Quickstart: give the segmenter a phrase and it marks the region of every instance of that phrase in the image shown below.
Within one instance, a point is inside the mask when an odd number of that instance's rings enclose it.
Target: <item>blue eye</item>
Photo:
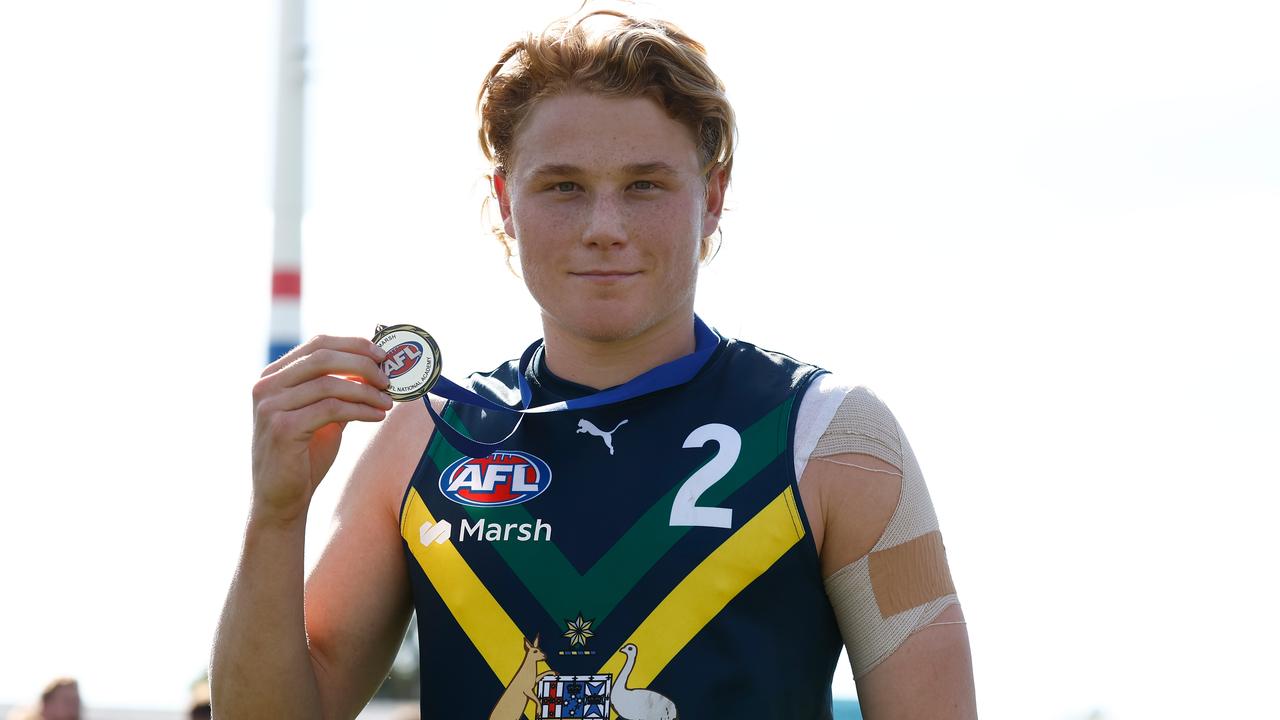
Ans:
[[[633,183],[633,187],[638,190],[649,190],[654,189],[654,185],[652,181],[642,180]]]
[[[569,181],[563,181],[558,183],[554,186],[557,191],[564,193],[572,192],[577,188],[576,183]]]

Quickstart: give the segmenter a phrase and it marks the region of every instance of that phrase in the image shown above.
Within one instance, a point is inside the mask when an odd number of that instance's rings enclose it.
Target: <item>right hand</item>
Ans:
[[[364,338],[317,336],[269,365],[253,388],[254,408],[253,463],[253,515],[279,522],[293,522],[305,516],[311,497],[336,458],[345,424],[351,420],[377,422],[385,418],[394,401],[384,391],[389,382],[380,365],[386,353]]]

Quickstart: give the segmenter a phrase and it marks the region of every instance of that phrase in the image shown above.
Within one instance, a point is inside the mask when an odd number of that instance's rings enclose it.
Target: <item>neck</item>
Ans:
[[[568,332],[544,316],[544,351],[548,369],[560,378],[596,389],[602,389],[620,385],[653,368],[693,352],[695,348],[694,320],[691,311],[687,316],[681,315],[662,322],[633,337],[614,340],[601,340],[588,338]]]

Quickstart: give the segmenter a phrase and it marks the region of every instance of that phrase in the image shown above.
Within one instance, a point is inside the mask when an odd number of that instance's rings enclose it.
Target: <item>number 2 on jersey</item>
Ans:
[[[728,425],[713,423],[696,428],[686,439],[683,448],[703,447],[712,440],[720,446],[715,456],[691,476],[678,490],[673,502],[669,525],[674,526],[692,526],[726,528],[732,527],[732,508],[697,506],[697,499],[711,486],[728,474],[738,459],[741,449],[741,438],[738,432]]]

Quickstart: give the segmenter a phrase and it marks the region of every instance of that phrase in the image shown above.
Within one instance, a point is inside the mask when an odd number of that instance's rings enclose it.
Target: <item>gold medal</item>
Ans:
[[[378,325],[371,341],[387,354],[381,366],[391,383],[386,391],[394,401],[403,402],[415,400],[427,394],[439,378],[441,370],[441,354],[436,342],[427,332],[413,325],[400,324],[391,326]]]

